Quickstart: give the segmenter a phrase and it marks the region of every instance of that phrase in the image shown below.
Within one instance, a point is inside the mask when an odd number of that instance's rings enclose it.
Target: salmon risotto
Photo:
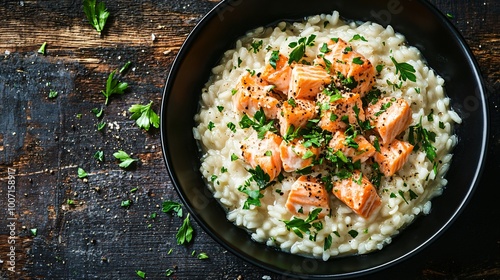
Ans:
[[[248,231],[252,239],[287,252],[325,260],[337,256],[364,254],[381,249],[418,216],[431,212],[431,198],[441,195],[447,182],[444,176],[450,165],[452,149],[458,141],[453,132],[453,125],[462,121],[450,107],[444,88],[444,80],[429,67],[418,49],[408,44],[403,35],[395,32],[391,26],[384,27],[375,23],[343,20],[336,11],[331,14],[314,15],[299,22],[282,22],[273,26],[256,28],[235,42],[235,48],[226,51],[202,90],[199,110],[195,117],[194,135],[201,147],[201,171],[211,192],[226,211],[228,220]]]

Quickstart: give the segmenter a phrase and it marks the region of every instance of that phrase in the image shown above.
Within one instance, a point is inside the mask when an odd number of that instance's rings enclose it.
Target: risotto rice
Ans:
[[[207,182],[207,186],[227,212],[227,219],[240,227],[245,228],[256,242],[261,242],[288,252],[327,260],[332,257],[353,254],[363,254],[376,250],[380,250],[418,216],[431,212],[431,199],[442,193],[447,181],[444,177],[452,158],[451,150],[456,145],[457,139],[453,132],[453,124],[462,122],[460,118],[450,107],[449,100],[444,91],[444,81],[426,63],[418,49],[408,45],[403,35],[395,32],[391,26],[384,27],[375,23],[343,20],[336,11],[331,14],[322,14],[309,17],[301,22],[282,22],[270,27],[261,27],[251,31],[237,41],[235,47],[225,52],[219,64],[213,68],[211,76],[202,91],[199,111],[194,118],[198,126],[193,128],[194,137],[200,142],[202,148],[201,171]],[[233,100],[238,81],[247,73],[254,75],[261,74],[277,52],[291,58],[301,38],[304,45],[302,60],[310,62],[325,52],[322,48],[331,38],[339,38],[348,43],[377,69],[373,86],[383,97],[402,98],[411,106],[411,126],[397,137],[403,141],[412,141],[414,147],[403,166],[392,176],[376,176],[372,158],[362,162],[357,168],[372,181],[378,178],[379,182],[372,182],[380,199],[380,207],[368,217],[359,216],[345,203],[332,194],[328,197],[329,212],[319,218],[291,211],[285,206],[293,184],[302,173],[281,171],[272,182],[261,188],[249,178],[256,172],[242,155],[242,146],[255,132],[253,127],[241,127],[241,120],[245,114],[235,108]],[[315,165],[309,172],[319,178],[326,178],[331,170],[328,166],[331,162],[325,161]],[[402,77],[405,65],[413,66],[415,79]],[[424,132],[424,137],[420,139],[417,131]],[[334,182],[339,177],[334,174],[331,178]],[[293,227],[289,221],[300,222]],[[271,125],[280,130],[276,121]]]

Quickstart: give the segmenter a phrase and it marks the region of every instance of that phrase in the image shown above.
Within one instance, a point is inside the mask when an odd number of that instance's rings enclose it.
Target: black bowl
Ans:
[[[221,2],[202,19],[185,41],[170,71],[164,91],[161,115],[161,136],[164,158],[174,185],[184,204],[204,230],[229,251],[253,264],[280,274],[308,278],[349,277],[370,273],[395,264],[418,252],[434,240],[457,218],[477,184],[484,162],[487,143],[488,118],[484,90],[478,67],[468,47],[459,33],[441,13],[425,0],[374,1],[370,0],[355,1],[349,0],[328,1],[320,0],[271,0],[237,0]],[[226,220],[224,211],[207,188],[199,170],[200,164],[200,154],[192,132],[195,123],[193,118],[197,111],[201,90],[209,77],[211,68],[216,65],[225,50],[232,48],[237,38],[245,35],[246,31],[283,20],[299,20],[306,16],[324,13],[330,13],[336,9],[346,19],[376,22],[385,26],[389,24],[397,31],[405,35],[410,45],[418,47],[430,66],[445,80],[445,89],[451,100],[451,105],[464,121],[454,129],[460,140],[454,151],[454,156],[447,176],[448,186],[442,195],[433,199],[433,208],[429,215],[419,217],[383,249],[369,254],[330,259],[326,262],[282,252],[262,244],[252,241],[249,234]]]

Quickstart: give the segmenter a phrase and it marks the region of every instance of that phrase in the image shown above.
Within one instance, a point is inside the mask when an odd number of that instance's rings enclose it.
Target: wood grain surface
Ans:
[[[82,2],[69,0],[19,1],[0,0],[0,279],[140,279],[136,271],[144,271],[147,279],[286,279],[243,261],[215,242],[192,220],[195,233],[190,245],[177,245],[175,235],[182,222],[182,218],[161,211],[162,203],[167,200],[180,201],[168,175],[162,156],[159,130],[154,128],[147,131],[138,128],[130,118],[129,107],[134,104],[153,101],[153,109],[159,113],[164,84],[171,65],[185,38],[203,16],[220,1],[214,0],[127,0],[105,1],[111,15],[101,35],[88,23],[82,9]],[[416,256],[379,274],[367,277],[375,279],[489,279],[500,279],[500,241],[498,199],[490,194],[500,194],[490,183],[500,168],[500,120],[498,107],[500,99],[500,40],[499,33],[500,2],[495,0],[467,1],[430,0],[444,13],[452,16],[450,20],[462,34],[475,56],[482,72],[490,106],[491,128],[487,169],[468,209],[477,209],[486,203],[493,205],[487,214],[468,211],[434,244]],[[129,61],[132,65],[119,78],[130,86],[123,95],[113,96],[106,107],[101,93],[110,72],[120,68]],[[140,160],[130,168],[120,168],[112,153],[122,150]],[[87,178],[78,179],[77,168],[83,168],[88,174]],[[94,159],[95,151],[104,151],[104,162]],[[104,108],[103,116],[96,118],[92,108]],[[209,259],[201,260],[196,257],[202,252],[208,253]],[[46,45],[45,55],[37,52],[44,41]],[[108,125],[100,132],[96,125],[105,121]],[[48,98],[50,90],[58,93],[56,98]],[[131,201],[130,207],[121,206],[122,201]],[[168,269],[174,271],[171,276],[164,275]]]

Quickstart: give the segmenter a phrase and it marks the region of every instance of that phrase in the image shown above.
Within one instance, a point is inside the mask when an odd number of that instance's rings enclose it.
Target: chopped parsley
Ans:
[[[57,97],[58,96],[58,92],[53,90],[50,90],[48,96],[49,99],[52,99]]]
[[[358,234],[358,231],[354,230],[350,230],[348,233],[352,238],[356,238]]]
[[[159,116],[157,115],[151,107],[153,101],[150,101],[147,105],[136,104],[132,105],[128,110],[132,114],[130,119],[136,120],[136,124],[139,128],[143,128],[147,131],[149,130],[151,125],[156,128],[159,128],[160,120]]]
[[[314,46],[314,41],[316,37],[316,35],[315,34],[311,34],[308,38],[304,37],[299,38],[297,42],[293,42],[288,45],[288,47],[292,48],[292,50],[289,56],[288,64],[289,63],[290,64],[293,62],[298,62],[304,57],[307,45],[308,46]]]
[[[362,65],[364,62],[361,57],[355,57],[354,59],[353,57],[352,63],[360,65]]]
[[[83,9],[86,16],[89,22],[96,30],[100,35],[103,30],[107,20],[110,14],[107,10],[103,1],[96,4],[96,0],[83,0]]]
[[[277,131],[273,124],[273,120],[270,120],[268,123],[265,115],[262,106],[259,111],[256,112],[253,119],[252,119],[247,115],[245,113],[239,123],[240,127],[243,128],[247,128],[252,127],[258,133],[258,137],[259,139],[263,139],[265,135],[268,131],[272,132],[276,132]]]
[[[426,154],[426,157],[432,162],[434,161],[437,155],[436,150],[436,147],[431,143],[435,142],[436,133],[429,131],[422,126],[422,119],[421,117],[418,124],[409,127],[409,131],[408,142],[414,146],[414,150],[417,151],[421,146]]]
[[[294,217],[290,220],[284,220],[285,225],[287,230],[292,231],[301,238],[303,238],[304,234],[308,234],[310,240],[315,240],[315,233],[311,232],[311,227],[318,231],[323,228],[323,224],[320,222],[312,222],[318,219],[318,215],[322,210],[322,208],[316,208],[310,212],[308,216],[305,220],[300,218]]]
[[[363,41],[368,42],[363,36],[359,34],[356,34],[348,41],[351,42],[355,40],[359,40]]]
[[[182,204],[173,201],[167,200],[162,203],[162,212],[166,213],[173,212],[179,217],[182,217],[183,215]]]
[[[136,275],[143,279],[145,278],[146,274],[146,273],[140,270],[136,270]]]
[[[88,176],[87,172],[83,169],[79,167],[77,171],[78,177],[79,178],[81,179],[86,177]]]
[[[275,70],[277,66],[277,62],[279,59],[279,52],[280,51],[276,50],[272,52],[271,55],[269,62],[270,66],[271,65]]]
[[[253,41],[251,44],[250,50],[254,51],[252,52],[254,53],[258,53],[262,47],[263,43],[263,40],[259,40],[257,41]]]
[[[415,73],[416,71],[412,65],[405,62],[398,62],[393,58],[395,57],[390,56],[390,57],[394,64],[396,68],[396,74],[400,73],[399,79],[403,81],[409,80],[413,82],[416,82],[416,78]]]
[[[101,162],[104,161],[104,152],[99,150],[95,152],[93,156],[94,158],[95,159]]]
[[[40,47],[38,50],[38,53],[43,54],[44,56],[45,52],[47,43],[45,41]]]
[[[119,152],[112,153],[115,158],[120,160],[120,162],[119,167],[124,168],[126,168],[130,166],[133,162],[138,161],[138,159],[131,158],[127,153],[121,150],[117,151]]]
[[[190,242],[192,240],[193,234],[193,229],[190,222],[190,214],[188,213],[186,217],[183,221],[183,223],[176,234],[177,242],[178,245],[186,244]]]
[[[110,96],[114,95],[115,94],[123,94],[126,89],[128,88],[128,84],[124,82],[119,82],[115,77],[116,69],[109,74],[106,84],[106,86],[105,90],[100,91],[105,97],[105,105],[107,105],[109,101]]]

